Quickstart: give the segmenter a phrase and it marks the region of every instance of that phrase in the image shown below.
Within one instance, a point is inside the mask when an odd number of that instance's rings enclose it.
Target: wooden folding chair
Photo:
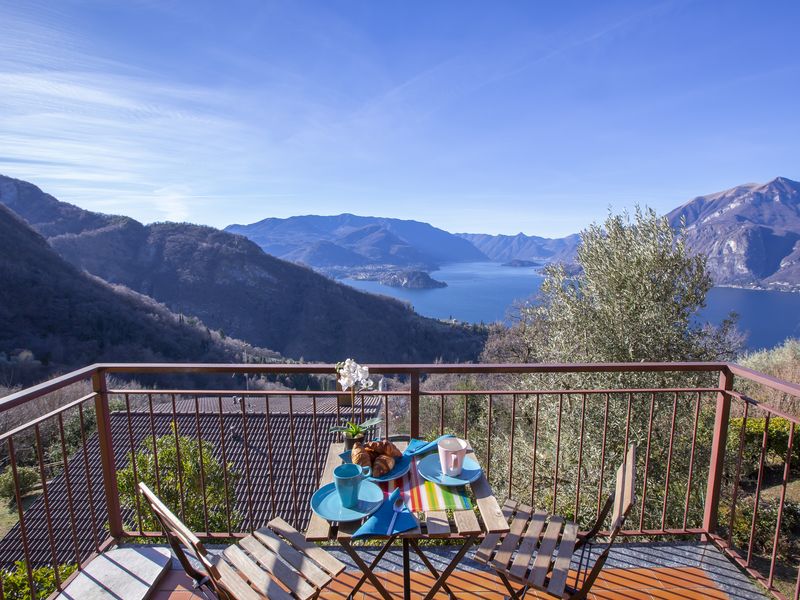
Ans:
[[[195,582],[195,588],[208,588],[222,600],[306,600],[318,597],[322,589],[345,569],[345,565],[321,548],[306,541],[301,534],[280,518],[270,521],[267,526],[257,530],[234,545],[229,546],[219,555],[211,555],[200,541],[160,500],[144,483],[139,483],[139,490],[155,514],[175,554],[186,572]],[[184,547],[191,551],[201,568],[197,570],[184,551]]]
[[[591,530],[580,536],[577,524],[510,500],[506,501],[503,511],[510,524],[510,531],[505,535],[489,534],[475,554],[475,560],[494,568],[514,600],[522,600],[529,589],[541,590],[556,598],[575,600],[584,599],[602,570],[614,542],[635,502],[635,482],[636,446],[631,445],[617,473],[614,493],[610,495]],[[608,544],[584,579],[581,587],[577,586],[583,564],[583,553],[575,577],[575,588],[567,584],[570,566],[574,552],[585,547],[596,538],[613,505],[613,510]],[[522,584],[521,588],[515,590],[512,583]]]

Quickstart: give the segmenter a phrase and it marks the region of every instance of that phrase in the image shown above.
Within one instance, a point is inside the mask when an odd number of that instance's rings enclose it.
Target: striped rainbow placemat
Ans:
[[[385,495],[390,494],[395,488],[399,487],[409,509],[413,512],[422,512],[432,510],[441,510],[450,509],[454,510],[471,509],[472,505],[467,494],[465,487],[446,487],[427,481],[419,475],[417,468],[417,459],[414,458],[408,474],[401,478],[394,480],[382,485]]]

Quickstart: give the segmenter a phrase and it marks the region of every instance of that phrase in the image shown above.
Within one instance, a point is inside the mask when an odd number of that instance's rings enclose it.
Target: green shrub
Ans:
[[[747,477],[757,472],[760,458],[765,426],[765,418],[757,418],[749,417],[744,434],[743,456],[742,460],[743,476]],[[789,421],[783,418],[773,417],[769,422],[765,460],[766,465],[777,463],[782,464],[785,459],[788,446],[790,427]],[[730,419],[728,439],[731,448],[738,452],[743,422],[743,417]],[[800,468],[800,427],[796,427],[794,436],[792,464]]]
[[[21,560],[16,562],[14,570],[1,572],[4,600],[28,600],[32,598],[25,562]],[[32,573],[35,590],[37,598],[46,598],[56,589],[55,572],[49,565],[33,569]],[[60,579],[63,581],[76,570],[76,566],[72,564],[65,564],[58,567]]]
[[[39,475],[38,470],[32,467],[26,467],[22,466],[17,468],[18,483],[20,494],[23,495],[31,491],[39,481]],[[9,466],[0,476],[0,497],[4,498],[10,501],[15,500],[15,494],[14,479],[12,470]]]
[[[797,536],[800,531],[800,503],[786,500],[784,504],[777,556],[783,560],[793,562],[800,553],[800,541]],[[758,516],[753,537],[753,549],[756,554],[767,555],[772,552],[779,505],[779,500],[774,498],[768,499],[761,498],[759,502]],[[750,543],[754,501],[753,496],[739,496],[733,526],[732,540],[735,547],[745,550]],[[726,529],[730,522],[730,503],[720,503],[719,521]]]

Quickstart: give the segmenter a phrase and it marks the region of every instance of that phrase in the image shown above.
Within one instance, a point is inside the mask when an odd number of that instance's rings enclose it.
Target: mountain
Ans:
[[[151,299],[129,290],[110,285],[77,269],[59,256],[44,239],[7,207],[0,205],[0,357],[0,373],[17,381],[32,381],[54,371],[63,370],[101,361],[227,362],[240,360],[243,349],[252,356],[277,357],[271,353],[253,348],[236,340],[224,340],[208,331],[202,323],[186,320]],[[82,219],[89,220],[91,215],[83,215]]]
[[[697,197],[667,214],[672,225],[676,227],[685,222],[688,245],[695,251],[707,254],[710,271],[716,284],[794,290],[800,290],[800,183],[783,177],[779,177],[765,184],[746,184],[713,194]]]
[[[708,255],[708,267],[715,284],[800,291],[800,183],[784,177],[779,177],[765,184],[745,184],[717,193],[697,197],[668,213],[667,217],[674,228],[686,224],[687,244],[693,251]],[[578,234],[553,239],[521,234],[513,235],[458,234],[472,243],[491,260],[505,262],[520,260],[556,261],[570,263],[580,242]]]
[[[341,214],[334,216],[297,216],[284,219],[270,218],[248,225],[230,225],[224,230],[246,236],[268,253],[283,259],[306,264],[313,267],[385,265],[431,269],[444,263],[477,261],[486,260],[486,256],[468,241],[448,232],[418,221]]]
[[[553,262],[569,262],[573,260],[580,238],[579,234],[573,234],[563,238],[547,238],[535,236],[529,236],[522,233],[515,235],[498,235],[461,233],[457,235],[470,242],[491,260],[499,262],[506,262],[514,260],[527,260]]]
[[[389,298],[368,294],[337,283],[307,268],[270,256],[245,237],[207,227],[183,223],[142,224],[130,218],[91,213],[54,199],[29,183],[0,177],[0,202],[11,206],[36,229],[47,231],[48,243],[69,263],[111,283],[121,284],[167,305],[171,310],[200,317],[208,326],[261,347],[269,348],[291,358],[332,361],[351,356],[366,362],[429,362],[441,358],[450,361],[473,360],[479,354],[486,334],[478,329],[420,317],[408,305]]]

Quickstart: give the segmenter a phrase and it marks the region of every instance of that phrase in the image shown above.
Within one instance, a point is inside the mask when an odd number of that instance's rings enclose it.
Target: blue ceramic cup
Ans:
[[[358,495],[361,483],[365,478],[370,476],[372,468],[355,464],[349,463],[338,466],[333,472],[335,487],[340,498],[342,505],[347,508],[354,508],[358,503],[359,499]]]

